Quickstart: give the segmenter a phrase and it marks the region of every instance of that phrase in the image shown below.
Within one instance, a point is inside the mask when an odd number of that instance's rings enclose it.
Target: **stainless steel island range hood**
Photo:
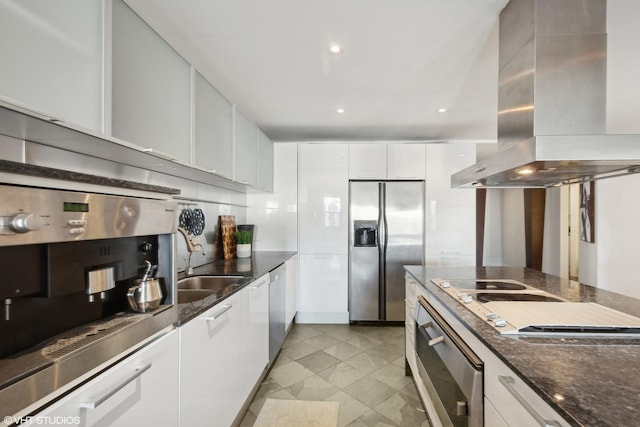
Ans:
[[[451,176],[452,187],[548,187],[597,179],[640,171],[640,134],[607,134],[607,0],[511,0],[500,15],[498,111],[498,153]]]

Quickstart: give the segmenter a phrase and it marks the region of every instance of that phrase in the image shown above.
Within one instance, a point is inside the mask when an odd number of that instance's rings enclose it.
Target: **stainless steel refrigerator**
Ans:
[[[422,265],[424,260],[424,181],[350,181],[349,198],[349,311],[350,321],[403,321],[405,316],[404,291],[404,265]]]

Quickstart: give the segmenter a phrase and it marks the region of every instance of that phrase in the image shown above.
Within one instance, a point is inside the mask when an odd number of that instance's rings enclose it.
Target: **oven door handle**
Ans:
[[[560,425],[557,421],[553,420],[545,420],[526,400],[515,388],[515,380],[510,376],[505,376],[499,375],[498,378],[500,382],[509,392],[524,408],[535,420],[541,427],[560,427]]]

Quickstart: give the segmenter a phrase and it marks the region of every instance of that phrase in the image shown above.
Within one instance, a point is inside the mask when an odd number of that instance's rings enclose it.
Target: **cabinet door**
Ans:
[[[113,92],[112,105],[112,135],[168,157],[186,163],[191,161],[191,66],[121,0],[114,0],[113,6],[112,79]]]
[[[274,147],[273,143],[262,131],[258,129],[258,174],[257,181],[258,189],[267,192],[273,192],[274,176]]]
[[[289,330],[297,312],[298,300],[298,258],[297,255],[286,261],[286,279],[285,310],[285,329]]]
[[[388,171],[388,179],[425,179],[426,175],[426,148],[424,144],[388,144],[387,151]]]
[[[196,72],[195,83],[195,164],[214,173],[230,179],[233,179],[233,105],[225,98],[202,76]]]
[[[235,181],[255,187],[257,186],[257,127],[236,109],[234,117],[234,123],[235,135],[234,139],[235,155]]]
[[[386,179],[387,175],[387,144],[374,143],[349,144],[349,179]]]
[[[7,100],[60,120],[98,132],[103,132],[103,1],[63,0],[52,2],[34,0],[0,1],[0,52],[2,56],[2,65],[0,69],[0,95]]]
[[[307,253],[346,254],[348,249],[348,146],[344,144],[300,144],[299,149],[298,209],[299,233],[299,253]]]
[[[177,426],[179,421],[178,410],[178,355],[179,341],[178,332],[175,330],[153,342],[61,400],[38,415],[42,417],[72,419],[66,417],[74,417],[74,425],[87,426],[127,426],[132,425]]]
[[[243,323],[241,349],[240,353],[242,369],[238,373],[242,378],[242,385],[241,395],[246,399],[266,367],[269,359],[269,274],[265,274],[242,290],[243,296],[247,302],[247,311]]]
[[[299,258],[300,264],[300,292],[299,311],[298,315],[304,323],[315,322],[328,322],[341,323],[348,320],[348,255],[344,254],[300,254]]]
[[[241,301],[238,294],[234,294],[180,328],[180,426],[185,427],[209,426],[214,418],[217,425],[224,426],[231,425],[243,402],[239,401],[239,384],[236,378],[241,369],[239,356],[242,315]]]

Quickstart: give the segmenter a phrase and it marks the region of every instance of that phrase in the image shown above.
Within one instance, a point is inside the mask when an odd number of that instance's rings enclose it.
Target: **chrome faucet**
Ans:
[[[187,275],[193,275],[193,269],[190,264],[191,264],[191,259],[192,253],[201,248],[202,255],[205,255],[205,250],[204,246],[197,241],[194,240],[194,238],[190,238],[187,231],[181,227],[177,227],[177,231],[184,237],[189,255],[188,256],[188,260],[186,260],[186,264],[185,271]]]

